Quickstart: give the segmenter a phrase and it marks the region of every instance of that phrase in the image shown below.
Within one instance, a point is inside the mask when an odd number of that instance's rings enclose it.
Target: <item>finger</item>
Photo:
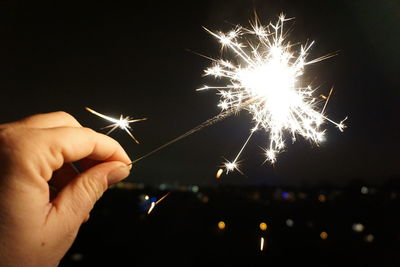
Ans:
[[[15,122],[11,123],[11,125],[27,127],[32,128],[46,128],[63,127],[61,126],[68,127],[82,127],[80,123],[71,115],[63,111],[57,111],[59,112],[54,112],[34,115],[27,117]]]
[[[55,200],[52,202],[53,208],[50,212],[50,217],[57,217],[57,220],[65,220],[69,222],[72,227],[79,227],[81,223],[85,220],[96,202],[108,187],[110,185],[121,180],[129,175],[129,169],[124,163],[112,161],[112,162],[101,163],[87,170],[79,175],[61,190]]]
[[[83,159],[78,161],[77,163],[80,169],[80,170],[84,171],[102,162],[99,161],[90,159],[91,158],[85,158]]]
[[[52,201],[63,188],[73,179],[79,174],[74,167],[70,164],[66,163],[59,169],[54,172],[52,177],[48,182],[50,190],[50,201]]]
[[[64,162],[74,162],[84,158],[88,158],[99,161],[120,161],[128,165],[131,161],[127,154],[118,142],[110,137],[96,132],[88,128],[59,127],[57,128],[41,129],[43,141],[48,148],[48,162],[52,171],[56,170],[62,166]]]

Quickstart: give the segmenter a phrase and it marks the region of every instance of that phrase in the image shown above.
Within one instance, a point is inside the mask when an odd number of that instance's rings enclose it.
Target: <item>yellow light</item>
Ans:
[[[224,230],[226,226],[225,222],[224,221],[220,221],[219,223],[218,221],[218,227],[220,230]]]
[[[149,196],[147,195],[145,195],[144,198],[145,200],[149,200]]]
[[[326,240],[328,238],[328,234],[325,232],[321,232],[320,237],[322,238],[320,239]]]
[[[262,231],[266,231],[268,227],[266,223],[265,222],[261,222],[259,226]]]

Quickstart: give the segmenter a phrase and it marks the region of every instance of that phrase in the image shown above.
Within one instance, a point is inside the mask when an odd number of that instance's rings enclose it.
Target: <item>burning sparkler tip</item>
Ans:
[[[227,175],[230,172],[235,170],[236,168],[237,170],[237,164],[234,162],[227,162],[223,165],[225,165]]]
[[[299,80],[304,74],[306,66],[330,57],[330,55],[308,61],[307,57],[314,42],[309,42],[304,45],[298,45],[297,51],[293,48],[296,46],[287,41],[287,33],[284,29],[285,22],[294,18],[286,18],[285,14],[281,12],[276,23],[271,23],[266,26],[262,25],[256,14],[254,21],[250,23],[250,29],[238,25],[228,33],[214,32],[204,27],[203,28],[221,43],[221,49],[228,48],[237,58],[236,62],[224,58],[212,59],[212,65],[205,70],[205,74],[219,78],[227,78],[229,81],[227,85],[222,87],[203,86],[202,90],[213,88],[217,89],[221,97],[218,105],[222,111],[236,110],[234,111],[247,110],[252,116],[257,126],[252,129],[249,137],[233,162],[228,162],[223,166],[227,173],[234,170],[238,170],[236,163],[240,155],[254,132],[258,129],[263,129],[269,133],[270,138],[269,147],[265,151],[266,160],[273,164],[277,160],[277,155],[285,148],[285,131],[290,131],[293,136],[300,135],[317,144],[325,140],[324,132],[319,129],[325,120],[334,124],[342,131],[346,127],[343,121],[337,123],[331,120],[324,115],[325,108],[334,88],[331,88],[328,96],[321,94],[320,97],[326,101],[321,113],[315,109],[317,102],[314,94],[316,90],[309,85],[300,85]],[[254,35],[259,43],[254,42]]]
[[[337,126],[337,129],[338,127],[340,131],[343,132],[344,130],[345,128],[346,130],[347,126],[348,125],[344,124],[344,120],[345,122],[348,118],[346,115],[345,119],[344,119],[341,121],[340,122]]]

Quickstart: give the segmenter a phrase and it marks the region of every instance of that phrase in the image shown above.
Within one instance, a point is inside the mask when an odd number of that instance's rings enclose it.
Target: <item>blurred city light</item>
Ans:
[[[326,198],[325,194],[319,194],[318,199],[321,203],[322,203],[326,202],[327,198]]]
[[[324,231],[320,233],[320,238],[324,240],[326,240],[328,238],[328,234]]]
[[[353,231],[358,232],[362,232],[364,229],[364,225],[360,223],[354,223],[352,227]]]
[[[226,225],[224,221],[219,221],[218,223],[218,227],[220,230],[224,230],[226,226]]]
[[[369,191],[368,187],[364,186],[362,187],[361,188],[361,193],[364,194],[368,194],[369,192]]]
[[[286,225],[289,227],[293,227],[294,223],[295,222],[291,219],[287,219],[286,221]]]
[[[266,231],[268,227],[266,223],[265,222],[261,222],[259,226],[262,231]]]
[[[365,236],[364,240],[369,243],[373,242],[375,237],[373,236],[375,235],[369,234]]]

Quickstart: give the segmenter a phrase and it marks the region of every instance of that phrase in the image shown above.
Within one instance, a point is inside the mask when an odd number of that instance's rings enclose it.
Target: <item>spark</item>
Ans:
[[[265,238],[261,237],[260,242],[260,251],[263,251],[264,249],[264,239]]]
[[[232,162],[227,162],[226,161],[225,166],[228,174],[229,171],[232,171],[237,168],[237,164]]]
[[[130,123],[133,123],[145,120],[147,120],[147,118],[134,119],[128,116],[124,118],[121,114],[119,119],[113,118],[100,113],[90,108],[86,107],[86,110],[97,116],[98,116],[113,123],[103,128],[111,128],[106,134],[108,135],[118,128],[119,128],[127,132],[130,137],[137,143],[139,144],[139,142],[133,135],[131,131],[132,127],[131,129]]]
[[[151,202],[150,209],[149,207],[148,214],[150,214],[151,213],[155,206],[156,205],[155,202]]]
[[[223,173],[224,170],[222,168],[218,170],[215,177],[217,178],[215,179],[219,179]]]
[[[167,197],[169,196],[170,192],[168,192],[157,201],[156,202],[152,201],[154,202],[151,202],[150,207],[147,213],[148,214],[150,214],[152,212],[156,205],[157,205]]]
[[[324,122],[333,123],[341,132],[347,127],[344,123],[347,117],[338,123],[326,117],[325,110],[332,93],[332,88],[328,96],[322,95],[318,97],[314,96],[315,89],[301,80],[306,66],[333,56],[329,55],[307,61],[309,51],[314,43],[294,45],[287,40],[287,33],[284,29],[284,23],[290,19],[281,14],[276,22],[263,27],[257,16],[248,29],[239,25],[233,30],[227,33],[216,32],[203,28],[220,42],[222,51],[228,51],[234,56],[230,59],[221,57],[216,59],[207,57],[212,60],[213,65],[205,70],[205,75],[229,80],[227,84],[222,86],[204,86],[197,90],[216,90],[221,99],[218,104],[223,114],[237,112],[244,110],[249,112],[255,125],[234,160],[226,162],[224,167],[227,173],[238,169],[237,164],[239,158],[255,132],[261,130],[269,135],[268,146],[264,149],[266,160],[273,164],[277,159],[277,155],[286,148],[286,136],[289,132],[294,143],[298,135],[316,144],[325,140],[325,130],[320,129]],[[323,108],[318,110],[324,101]]]

